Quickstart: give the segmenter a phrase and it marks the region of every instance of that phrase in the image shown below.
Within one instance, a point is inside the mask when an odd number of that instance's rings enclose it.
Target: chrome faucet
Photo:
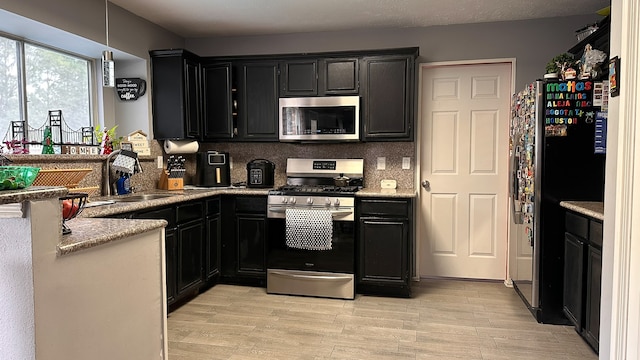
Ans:
[[[111,187],[112,183],[110,177],[110,162],[113,157],[119,154],[122,150],[113,150],[107,157],[103,168],[102,177],[102,196],[110,196],[112,191]]]

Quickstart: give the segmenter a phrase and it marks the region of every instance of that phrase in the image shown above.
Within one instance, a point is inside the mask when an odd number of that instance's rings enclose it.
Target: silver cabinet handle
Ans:
[[[430,190],[430,182],[427,180],[423,180],[421,184],[424,189],[428,191]]]

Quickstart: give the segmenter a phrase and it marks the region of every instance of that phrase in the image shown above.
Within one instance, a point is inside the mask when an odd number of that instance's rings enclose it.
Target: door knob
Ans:
[[[424,189],[426,190],[430,190],[430,182],[427,180],[423,180],[421,184]]]

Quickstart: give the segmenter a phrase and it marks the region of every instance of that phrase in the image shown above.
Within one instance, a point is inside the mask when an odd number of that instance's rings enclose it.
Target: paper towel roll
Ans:
[[[183,154],[196,153],[199,148],[199,144],[197,141],[179,140],[165,140],[164,145],[164,150],[166,154]]]

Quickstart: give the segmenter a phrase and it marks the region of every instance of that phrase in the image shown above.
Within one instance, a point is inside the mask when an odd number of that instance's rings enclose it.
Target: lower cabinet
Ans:
[[[185,224],[179,224],[176,231],[177,245],[177,297],[180,298],[183,294],[193,291],[197,292],[199,286],[203,281],[203,243],[204,225],[202,220],[195,220]]]
[[[568,210],[565,215],[565,244],[564,269],[563,311],[567,317],[574,325],[576,330],[597,353],[599,349],[600,310],[602,262],[602,224],[600,220],[588,217]]]
[[[356,210],[358,215],[357,258],[356,290],[358,293],[407,297],[411,296],[410,285],[410,265],[412,217],[412,199],[379,199],[359,199]]]
[[[267,204],[267,196],[237,196],[223,198],[223,222],[230,225],[224,227],[222,244],[221,281],[228,283],[258,286],[266,286],[266,270]]]
[[[220,196],[206,201],[206,207],[207,211],[206,220],[205,254],[205,280],[209,282],[213,279],[219,277],[220,273],[220,253],[221,229]]]

